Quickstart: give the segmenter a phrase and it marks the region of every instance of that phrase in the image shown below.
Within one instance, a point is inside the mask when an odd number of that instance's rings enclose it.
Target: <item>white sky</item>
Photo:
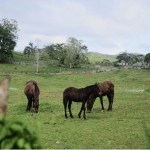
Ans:
[[[150,0],[0,0],[0,19],[5,18],[11,19],[15,19],[18,23],[19,30],[19,38],[15,49],[19,51],[23,51],[24,47],[30,42],[37,44],[41,47],[48,44],[66,42],[67,37],[74,37],[78,39],[78,40],[82,40],[84,44],[88,46],[88,51],[97,52],[105,54],[117,54],[126,50],[126,52],[147,54],[150,50]]]

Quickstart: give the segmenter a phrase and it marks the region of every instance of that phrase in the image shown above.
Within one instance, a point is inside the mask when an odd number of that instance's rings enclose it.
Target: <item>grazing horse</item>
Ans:
[[[87,112],[91,112],[92,108],[96,98],[98,97],[100,98],[100,102],[101,104],[102,110],[104,110],[103,101],[103,96],[107,96],[109,102],[108,109],[106,110],[111,111],[112,109],[113,102],[114,96],[114,84],[110,81],[106,81],[102,83],[98,83],[98,84],[100,91],[100,95],[96,94],[98,95],[92,93],[89,98],[87,102]]]
[[[36,114],[38,112],[39,102],[39,96],[40,92],[39,88],[37,84],[38,83],[32,80],[28,81],[27,80],[26,85],[24,91],[25,94],[28,100],[26,111],[30,111],[30,110],[32,106],[32,102],[33,104],[33,109],[34,107]]]
[[[73,118],[72,112],[71,111],[71,107],[72,101],[77,102],[82,102],[81,110],[80,111],[78,115],[79,118],[81,118],[81,114],[84,109],[84,113],[83,115],[84,119],[86,119],[85,112],[85,104],[87,101],[89,97],[92,93],[97,94],[99,94],[100,91],[98,85],[96,84],[92,85],[91,85],[84,88],[79,88],[79,89],[72,87],[70,87],[64,90],[63,95],[63,101],[65,113],[65,117],[67,118],[67,114],[66,109],[67,109],[67,105],[68,103],[69,114],[70,112],[70,117]]]

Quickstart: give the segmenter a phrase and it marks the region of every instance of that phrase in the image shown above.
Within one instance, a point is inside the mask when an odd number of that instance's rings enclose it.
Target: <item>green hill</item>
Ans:
[[[26,55],[25,55],[21,52],[14,51],[13,54],[13,60],[16,62],[28,62],[34,59],[32,58],[34,57],[29,57]]]
[[[112,62],[116,60],[116,55],[112,55],[102,54],[94,52],[89,52],[86,54],[89,59],[90,63],[100,62],[104,60],[102,59],[107,59],[111,61]],[[14,58],[15,62],[30,62],[36,59],[35,56],[32,56],[28,57],[28,56],[23,54],[22,52],[18,52],[14,51]],[[46,62],[50,61],[49,60],[49,58],[47,54],[45,53],[44,53],[40,56],[40,60]]]
[[[116,55],[112,55],[102,54],[94,52],[89,52],[87,53],[87,57],[88,57],[90,62],[92,63],[99,62],[103,61],[103,59],[106,59],[112,62],[115,61],[116,61]]]

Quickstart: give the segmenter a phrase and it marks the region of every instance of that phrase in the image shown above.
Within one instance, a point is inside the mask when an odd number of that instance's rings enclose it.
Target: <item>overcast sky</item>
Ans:
[[[82,40],[84,44],[88,46],[88,51],[101,53],[106,54],[117,54],[126,50],[126,52],[147,54],[150,50],[150,0],[0,0],[0,19],[5,18],[11,19],[15,19],[18,23],[19,30],[19,38],[15,49],[19,51],[23,51],[24,47],[27,46],[29,42],[37,43],[41,47],[48,44],[65,42],[68,37],[74,37],[78,39],[78,40]]]

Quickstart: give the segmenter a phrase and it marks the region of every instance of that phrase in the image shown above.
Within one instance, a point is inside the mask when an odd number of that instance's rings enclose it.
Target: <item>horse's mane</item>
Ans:
[[[95,90],[95,87],[98,86],[96,82],[95,84],[87,86],[84,88],[80,88],[81,91],[88,91]]]
[[[96,82],[95,84],[87,86],[87,87],[84,88],[87,89],[88,89],[92,88],[96,86],[98,86],[98,84]]]

